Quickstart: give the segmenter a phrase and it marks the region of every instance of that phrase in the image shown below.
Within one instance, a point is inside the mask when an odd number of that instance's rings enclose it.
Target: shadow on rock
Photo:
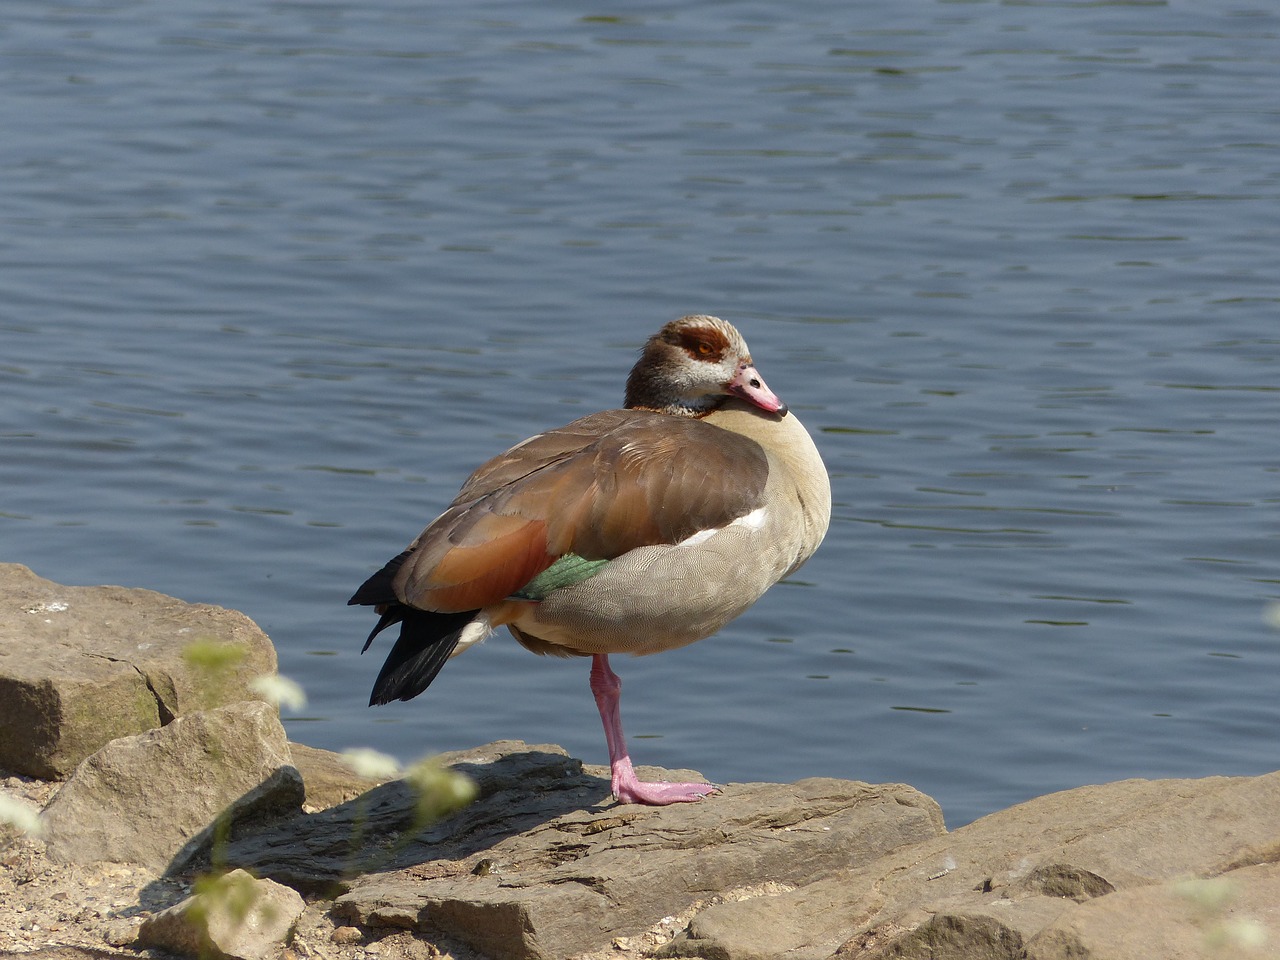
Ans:
[[[352,880],[362,875],[419,866],[434,861],[457,862],[562,815],[609,800],[609,782],[584,774],[581,763],[554,746],[527,747],[522,744],[495,744],[476,750],[441,756],[440,762],[476,782],[478,798],[465,808],[434,822],[424,822],[420,792],[404,779],[374,787],[355,798],[315,813],[304,813],[208,843],[197,857],[185,856],[170,863],[166,876],[215,868],[219,871],[240,868],[311,895],[331,897],[347,891]],[[218,832],[211,827],[206,835],[213,839]]]

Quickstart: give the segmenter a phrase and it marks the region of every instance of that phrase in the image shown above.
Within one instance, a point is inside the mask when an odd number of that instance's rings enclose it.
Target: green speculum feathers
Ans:
[[[512,595],[513,599],[540,601],[546,598],[554,590],[574,585],[587,579],[599,572],[610,561],[605,559],[589,560],[570,553],[562,556]]]

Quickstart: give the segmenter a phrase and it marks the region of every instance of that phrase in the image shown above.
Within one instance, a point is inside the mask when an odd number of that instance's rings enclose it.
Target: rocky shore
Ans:
[[[371,958],[533,960],[693,957],[720,960],[879,958],[991,960],[1158,960],[1280,957],[1280,772],[1260,777],[1111,783],[1044,796],[947,832],[937,803],[907,785],[812,779],[790,784],[732,784],[704,802],[661,808],[619,806],[609,798],[607,770],[583,765],[552,744],[489,743],[398,777],[369,770],[336,755],[288,742],[262,677],[275,673],[275,654],[267,637],[242,614],[137,589],[61,586],[10,563],[0,566],[0,952],[47,958],[201,956],[261,960],[365,960]],[[691,772],[648,769],[644,777],[689,780]]]

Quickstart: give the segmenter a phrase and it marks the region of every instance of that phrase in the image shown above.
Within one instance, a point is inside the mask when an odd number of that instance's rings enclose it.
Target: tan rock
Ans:
[[[150,591],[112,587],[68,587],[44,579],[19,564],[0,564],[0,689],[0,770],[48,779],[67,777],[80,761],[111,740],[152,729],[186,713],[245,699],[249,679],[275,671],[276,655],[266,635],[244,614],[214,606],[188,603]],[[187,655],[194,646],[223,653],[217,667],[204,666]]]
[[[215,960],[273,960],[281,956],[305,907],[302,897],[291,889],[268,880],[257,880],[243,870],[237,870],[200,884],[200,889],[190,897],[146,920],[140,928],[137,941],[140,946],[153,947],[190,957],[211,958]]]
[[[419,792],[405,780],[395,780],[376,787],[348,801],[317,812],[275,824],[232,841],[223,854],[225,863],[289,884],[309,895],[330,896],[346,891],[352,878],[438,857],[448,844],[462,842],[457,831],[470,829],[467,811],[437,823],[422,817]],[[438,760],[475,782],[481,797],[476,806],[479,817],[498,808],[497,818],[489,828],[475,827],[474,835],[482,837],[497,829],[519,832],[569,808],[592,804],[608,792],[600,780],[582,775],[582,764],[554,745],[528,745],[520,741],[505,741],[444,755]]]
[[[895,851],[874,863],[830,876],[747,908],[738,904],[717,905],[698,915],[667,951],[670,956],[714,956],[727,960],[773,955],[803,960],[831,957],[1023,958],[1043,929],[1071,930],[1071,919],[1124,891],[1196,876],[1211,877],[1242,865],[1280,860],[1280,772],[1260,777],[1124,782],[1086,787],[1042,797],[989,816],[943,836]],[[1102,954],[1096,956],[1128,960],[1161,954]]]
[[[48,857],[59,862],[111,861],[141,864],[158,871],[181,869],[214,842],[222,826],[229,837],[238,823],[299,811],[303,800],[302,780],[292,763],[286,736],[273,707],[258,701],[248,701],[178,718],[166,727],[113,741],[85,760],[51,800],[43,815]]]
[[[355,878],[335,906],[335,916],[351,925],[399,927],[460,940],[495,960],[564,957],[644,932],[652,924],[700,900],[763,881],[793,885],[876,859],[897,848],[937,835],[944,828],[936,803],[909,787],[814,779],[788,785],[733,784],[703,802],[655,808],[616,805],[607,798],[607,782],[582,775],[561,776],[550,782],[515,781],[507,790],[496,790],[432,830],[396,858],[411,864]],[[531,808],[542,812],[529,822]]]
[[[1216,956],[1238,960],[1273,958],[1280,954],[1280,864],[1270,863],[1237,869],[1209,879],[1175,881],[1121,891],[1065,912],[1038,934],[1027,946],[1027,960],[1144,960],[1150,956],[1166,960],[1198,960]]]

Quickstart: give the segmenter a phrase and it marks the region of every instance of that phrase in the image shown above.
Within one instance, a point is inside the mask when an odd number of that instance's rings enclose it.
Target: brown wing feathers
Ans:
[[[535,472],[544,467],[564,460],[579,453],[622,424],[633,418],[633,412],[624,410],[610,410],[588,415],[560,428],[536,435],[492,458],[477,468],[464,484],[453,502],[455,504],[468,503],[502,488]]]
[[[551,564],[556,557],[548,552],[545,521],[481,509],[479,503],[452,507],[427,530],[397,574],[393,585],[400,600],[426,610],[455,611],[483,608],[510,595]]]
[[[465,484],[461,495],[383,575],[390,574],[396,600],[421,609],[449,612],[480,609],[510,596],[564,553],[572,552],[589,559],[611,559],[640,546],[678,542],[700,530],[722,526],[760,505],[769,470],[764,453],[754,441],[701,422],[638,411],[605,411],[533,438],[482,465]],[[352,601],[385,604],[391,599],[367,597],[363,587]]]

